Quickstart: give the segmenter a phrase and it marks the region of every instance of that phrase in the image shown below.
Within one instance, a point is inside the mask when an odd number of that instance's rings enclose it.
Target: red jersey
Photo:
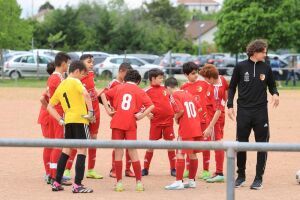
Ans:
[[[167,91],[165,87],[158,85],[160,86],[150,86],[149,88],[145,89],[145,91],[148,95],[152,101],[155,107],[152,111],[153,117],[151,120],[151,124],[161,126],[173,126],[173,122],[174,112],[172,107],[170,103],[170,96]]]
[[[89,71],[87,75],[81,79],[81,81],[84,86],[90,95],[92,102],[95,103],[99,104],[97,96],[97,93],[95,89],[94,74],[94,72],[93,71]]]
[[[207,91],[209,87],[209,85],[206,81],[200,80],[195,81],[197,82],[190,83],[192,82],[187,82],[181,86],[181,89],[187,91],[194,96],[195,100],[201,107],[201,111],[199,114],[199,116],[201,123],[206,123],[206,119],[203,115],[207,112],[206,106],[207,102],[206,98]]]
[[[49,100],[52,97],[55,91],[61,82],[64,80],[63,75],[58,72],[53,72],[48,79],[47,84],[47,89],[49,92]],[[61,115],[64,113],[60,103],[55,106],[56,111]]]
[[[47,108],[42,105],[40,109],[40,112],[38,118],[38,124],[39,124],[43,125],[48,124],[49,116],[49,112],[48,114]],[[46,93],[41,94],[44,96],[47,102],[49,102],[49,98]]]
[[[145,91],[140,88],[135,84],[130,82],[127,82],[123,84],[112,88],[106,91],[105,94],[108,100],[113,102],[114,107],[116,112],[112,118],[110,127],[112,128],[124,130],[136,130],[137,127],[136,122],[135,114],[139,112],[143,106],[144,107],[147,108],[153,104],[151,100],[145,92]]]
[[[202,133],[199,121],[200,121],[199,115],[197,111],[199,107],[195,99],[190,93],[186,91],[181,90],[179,91],[174,92],[170,99],[175,113],[179,113],[178,112],[183,110],[184,112],[181,118],[179,118],[179,129],[178,133],[181,138],[190,138],[202,136],[203,133]]]
[[[116,79],[114,79],[108,84],[107,89],[110,89],[118,85],[123,84],[123,83]]]

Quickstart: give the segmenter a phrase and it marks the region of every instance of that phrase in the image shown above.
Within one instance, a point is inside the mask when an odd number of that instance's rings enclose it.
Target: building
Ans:
[[[201,12],[206,14],[209,13],[217,12],[220,9],[221,5],[217,2],[213,0],[177,0],[177,4],[179,5],[183,5],[188,9],[191,11],[201,11]]]
[[[199,42],[199,36],[200,38],[201,43],[206,42],[211,44],[214,43],[215,34],[217,30],[217,25],[215,21],[203,21],[193,20],[188,23],[187,22],[185,36],[193,40],[195,44],[198,44]]]

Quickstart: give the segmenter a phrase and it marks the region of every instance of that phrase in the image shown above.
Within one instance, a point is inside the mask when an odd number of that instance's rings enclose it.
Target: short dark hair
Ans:
[[[193,62],[187,62],[183,64],[183,73],[187,75],[188,75],[194,71],[194,70],[197,71],[199,70],[199,67]]]
[[[267,42],[261,39],[256,39],[258,40],[251,41],[247,46],[246,50],[248,57],[250,57],[254,55],[254,53],[259,53],[264,51],[268,47]]]
[[[165,87],[175,88],[179,86],[179,84],[176,78],[172,77],[168,77],[170,78],[167,78],[164,85],[165,85]]]
[[[50,61],[47,65],[47,66],[46,70],[49,75],[51,75],[55,70],[55,65],[53,61],[51,63]]]
[[[124,78],[124,81],[127,82],[133,82],[139,84],[141,80],[141,76],[137,70],[130,69],[132,70],[128,70]]]
[[[204,77],[205,78],[211,79],[210,78],[218,79],[219,73],[217,68],[212,64],[205,64],[200,71],[200,75]]]
[[[83,54],[82,56],[81,54],[80,60],[82,61],[88,59],[92,59],[93,57],[93,55],[91,54]]]
[[[81,61],[73,61],[70,65],[69,69],[69,73],[71,73],[78,69],[79,69],[80,72],[85,71],[87,71],[87,69],[83,62]]]
[[[67,63],[69,59],[70,60],[71,60],[70,56],[67,54],[63,52],[59,52],[55,57],[55,66],[61,66],[63,62]]]
[[[164,72],[161,70],[157,68],[155,68],[150,70],[149,71],[149,80],[152,81],[152,78],[155,78],[159,76],[164,76]]]
[[[127,71],[133,69],[131,65],[129,64],[131,63],[124,62],[120,64],[118,72],[119,71]]]

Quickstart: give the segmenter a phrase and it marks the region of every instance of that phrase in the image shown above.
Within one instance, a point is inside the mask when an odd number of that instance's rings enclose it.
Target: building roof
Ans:
[[[219,3],[213,0],[177,0],[177,3],[180,4],[210,4],[219,5]]]
[[[185,35],[186,37],[194,39],[199,37],[200,33],[202,35],[204,34],[215,27],[217,25],[215,21],[201,21],[193,20],[187,24]],[[202,23],[204,25],[201,25]],[[201,26],[201,29],[200,27]]]

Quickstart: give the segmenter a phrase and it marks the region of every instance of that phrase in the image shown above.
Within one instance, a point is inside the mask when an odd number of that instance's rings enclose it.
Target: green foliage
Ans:
[[[299,47],[299,43],[296,38],[299,38],[300,2],[299,0],[265,0],[255,1],[233,0],[226,0],[220,13],[218,16],[218,27],[219,29],[216,36],[216,43],[224,50],[233,53],[237,53],[245,51],[246,46],[252,39],[262,38],[268,40],[270,49],[276,50],[280,48],[286,48]]]
[[[4,48],[11,49],[27,49],[30,47],[32,35],[32,28],[31,24],[27,21],[20,19],[21,11],[21,9],[18,4],[16,0],[0,0],[0,49],[6,49]]]

